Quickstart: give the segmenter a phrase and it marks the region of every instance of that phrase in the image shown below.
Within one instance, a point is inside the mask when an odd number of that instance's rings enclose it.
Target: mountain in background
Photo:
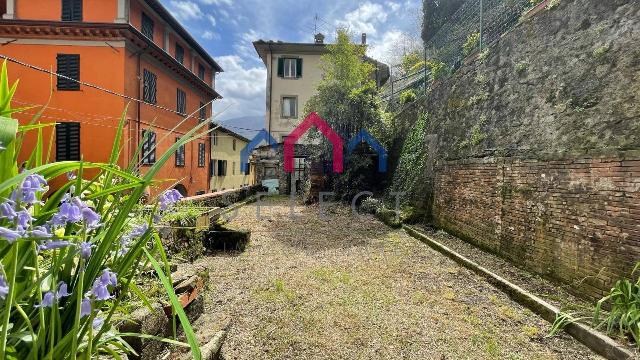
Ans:
[[[258,131],[264,128],[264,116],[243,116],[245,117],[240,117],[222,120],[221,125],[228,129],[241,135],[249,139],[252,139]]]

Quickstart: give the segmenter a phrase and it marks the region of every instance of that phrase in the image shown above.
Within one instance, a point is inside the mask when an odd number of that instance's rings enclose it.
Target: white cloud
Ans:
[[[211,40],[220,38],[218,37],[220,36],[216,33],[212,31],[207,30],[202,33],[201,37],[206,40]]]
[[[216,60],[225,71],[216,78],[217,90],[224,98],[218,103],[216,112],[227,108],[221,116],[221,119],[227,119],[244,116],[255,116],[264,115],[266,72],[266,68],[260,64],[260,66],[255,66],[247,65],[241,57],[236,55],[230,55],[217,57]]]
[[[234,0],[199,0],[203,3],[209,5],[225,5],[229,6],[233,5]]]
[[[202,17],[202,13],[198,5],[191,1],[183,1],[171,0],[170,4],[173,11],[173,15],[179,20],[186,21],[194,19],[198,19]]]
[[[210,15],[207,15],[207,19],[208,19],[211,25],[215,27],[217,22],[216,23],[216,18],[212,15],[208,14]]]
[[[395,63],[397,59],[396,58],[399,51],[398,46],[400,46],[404,40],[404,34],[398,30],[390,30],[385,33],[376,41],[370,44],[368,50],[368,55],[377,60],[388,63]]]
[[[346,14],[343,19],[338,20],[335,22],[338,27],[345,27],[356,33],[365,33],[375,35],[377,31],[377,26],[383,23],[387,20],[387,13],[382,5],[373,3],[367,1],[363,3],[356,9]]]
[[[388,1],[387,0],[386,5],[392,12],[396,12],[401,8],[401,4],[400,3],[396,3],[392,1]]]
[[[254,30],[255,29],[249,29],[248,31],[243,33],[238,36],[234,45],[234,49],[237,55],[241,56],[242,58],[249,59],[257,60],[258,56],[253,46],[253,42],[260,39],[266,40],[263,34]]]

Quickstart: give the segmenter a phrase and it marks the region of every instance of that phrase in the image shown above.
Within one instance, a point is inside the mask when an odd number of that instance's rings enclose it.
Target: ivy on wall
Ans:
[[[406,139],[403,144],[398,165],[393,176],[392,186],[390,188],[391,192],[405,192],[401,197],[402,204],[416,205],[420,205],[421,200],[426,196],[426,189],[424,179],[424,173],[426,164],[427,156],[426,142],[425,141],[428,116],[427,112],[422,112],[408,133]]]

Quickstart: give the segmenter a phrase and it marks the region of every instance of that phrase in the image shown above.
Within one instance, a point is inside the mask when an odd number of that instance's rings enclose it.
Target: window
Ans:
[[[293,96],[284,96],[282,99],[282,112],[281,117],[284,118],[296,118],[297,116],[297,97]]]
[[[246,163],[245,166],[245,175],[250,175],[250,163]]]
[[[181,145],[180,145],[176,151],[175,156],[175,166],[180,167],[184,167],[185,165],[185,145],[183,144]],[[176,144],[180,139],[181,138],[177,137],[176,136]]]
[[[217,131],[213,131],[212,134],[212,145],[217,145],[217,141],[218,139],[217,135]]]
[[[66,77],[57,77],[57,90],[79,90],[80,86],[79,82],[80,78],[80,54],[57,54],[57,73]]]
[[[217,164],[217,160],[215,159],[211,159],[210,162],[209,176],[211,177],[216,176],[217,172],[216,170]]]
[[[152,19],[144,13],[142,13],[142,17],[141,30],[142,34],[151,40],[153,40],[154,28],[154,23]]]
[[[156,136],[155,132],[148,130],[142,130],[142,164],[147,165],[154,164],[156,160]]]
[[[197,196],[200,195],[204,195],[206,192],[203,190],[198,190],[200,191],[196,191],[195,195]]]
[[[176,111],[180,114],[186,114],[186,94],[183,90],[179,89],[177,89],[177,102]]]
[[[217,163],[217,173],[216,171],[217,176],[226,176],[227,170],[227,161],[225,160],[218,160]]]
[[[56,129],[56,161],[80,160],[80,123],[76,122],[63,122],[55,125]]]
[[[236,151],[236,139],[233,139],[232,142],[232,147],[233,151]]]
[[[286,78],[298,78],[302,77],[302,59],[298,58],[278,58],[278,76]]]
[[[157,76],[153,73],[146,69],[143,69],[143,100],[148,103],[152,104],[156,104],[157,100],[156,96],[157,92]]]
[[[83,5],[82,0],[62,0],[62,8],[61,21],[82,21],[82,13]]]
[[[179,63],[184,64],[184,50],[180,45],[176,44],[175,53],[175,58]]]
[[[199,119],[200,121],[204,121],[207,117],[207,109],[204,103],[205,102],[200,102]]]
[[[198,143],[198,167],[205,167],[206,157],[206,147],[204,143]]]
[[[205,79],[205,68],[202,64],[198,64],[198,77],[202,80],[204,81]]]
[[[236,161],[232,162],[232,175],[235,175],[235,169],[236,163],[234,162]]]

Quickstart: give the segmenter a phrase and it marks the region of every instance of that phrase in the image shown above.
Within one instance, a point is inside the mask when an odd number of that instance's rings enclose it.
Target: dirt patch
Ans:
[[[545,339],[550,324],[513,301],[479,277],[399,230],[389,228],[370,216],[354,217],[346,207],[335,207],[322,219],[317,207],[295,207],[293,213],[299,217],[294,220],[289,218],[291,210],[286,200],[275,200],[270,208],[262,208],[261,215],[270,219],[257,220],[255,205],[244,207],[228,226],[252,230],[251,241],[245,251],[202,258],[195,264],[211,269],[210,293],[205,303],[205,314],[193,324],[201,337],[215,333],[231,319],[233,323],[222,352],[226,359],[291,359],[295,358],[376,359],[600,359],[585,347],[566,335]]]

